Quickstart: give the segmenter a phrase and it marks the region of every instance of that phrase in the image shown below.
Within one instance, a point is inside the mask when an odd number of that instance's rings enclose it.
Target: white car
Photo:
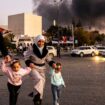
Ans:
[[[48,52],[52,59],[54,56],[57,56],[57,51],[55,47],[53,46],[47,46]]]
[[[48,54],[51,56],[52,59],[54,56],[57,56],[57,51],[54,46],[46,46],[48,50]],[[23,55],[26,56],[27,51],[24,51]]]
[[[105,46],[96,46],[97,50],[98,50],[100,55],[105,56]]]
[[[93,46],[81,46],[77,49],[73,49],[71,52],[72,57],[73,55],[77,55],[81,57],[83,57],[85,55],[89,55],[94,56],[99,54],[99,51]]]

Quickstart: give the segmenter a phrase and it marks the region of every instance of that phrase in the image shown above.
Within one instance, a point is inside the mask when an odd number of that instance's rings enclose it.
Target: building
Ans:
[[[30,37],[35,37],[35,35],[42,34],[42,17],[40,16],[35,15],[31,13],[23,13],[19,14],[13,15],[8,16],[8,28],[18,37],[20,37],[22,35],[26,35]]]

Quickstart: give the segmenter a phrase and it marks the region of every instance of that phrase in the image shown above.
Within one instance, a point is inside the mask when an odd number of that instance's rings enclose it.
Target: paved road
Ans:
[[[62,59],[56,58],[55,59],[56,61],[60,61],[62,63],[63,67],[62,73],[65,81],[66,83],[66,88],[62,91],[61,100],[61,104],[59,105],[105,105],[105,59],[103,58],[99,58],[98,60],[100,61],[96,61],[92,58],[88,57],[83,58],[77,57],[71,57],[66,55],[61,58]],[[19,94],[18,104],[16,105],[34,105],[32,104],[32,100],[31,98],[27,96],[30,91],[31,93],[32,86],[32,82],[31,82],[29,77],[27,75],[24,79],[24,82],[22,86],[20,96]],[[1,74],[0,79],[0,105],[8,105],[8,93],[6,85],[6,81],[7,79],[4,75],[2,76]],[[47,78],[45,90],[44,94],[43,105],[52,105],[52,98],[50,88],[50,81],[48,76],[47,74]]]

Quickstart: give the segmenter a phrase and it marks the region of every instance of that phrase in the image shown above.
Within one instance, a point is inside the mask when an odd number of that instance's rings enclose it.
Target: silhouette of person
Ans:
[[[61,54],[60,44],[58,44],[57,47],[57,57],[59,57],[60,59],[61,56],[60,52]]]
[[[8,55],[8,51],[4,42],[3,34],[1,30],[0,33],[0,50],[3,56],[7,56]]]

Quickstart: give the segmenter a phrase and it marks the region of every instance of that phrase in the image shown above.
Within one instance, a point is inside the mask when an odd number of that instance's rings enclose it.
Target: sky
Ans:
[[[70,24],[73,19],[77,22],[76,23],[80,20],[84,24],[94,26],[100,28],[105,28],[105,20],[104,22],[105,16],[105,0],[1,0],[0,3],[1,3],[0,8],[0,25],[7,25],[8,21],[8,16],[11,15],[26,12],[32,12],[36,14],[41,15],[46,20],[45,23],[45,27],[47,23],[48,24],[51,24],[53,19],[57,20],[59,17],[59,23],[61,22],[65,25]],[[57,2],[54,2],[55,1]]]
[[[46,22],[45,20],[45,28],[48,24],[49,25],[48,27],[52,24],[53,20],[56,20],[57,23],[64,26],[70,25],[72,22],[76,24],[79,22],[81,22],[84,27],[92,28],[93,26],[95,29],[99,28],[97,29],[101,30],[105,29],[105,0],[33,0],[34,5],[33,12],[39,14],[37,15],[41,15],[44,19],[45,18]],[[54,2],[55,1],[57,2]]]
[[[28,12],[32,12],[33,10],[33,1],[31,0],[1,0],[0,3],[1,4],[0,7],[0,25],[7,25],[8,23],[8,16],[11,15],[25,12],[27,13]]]

